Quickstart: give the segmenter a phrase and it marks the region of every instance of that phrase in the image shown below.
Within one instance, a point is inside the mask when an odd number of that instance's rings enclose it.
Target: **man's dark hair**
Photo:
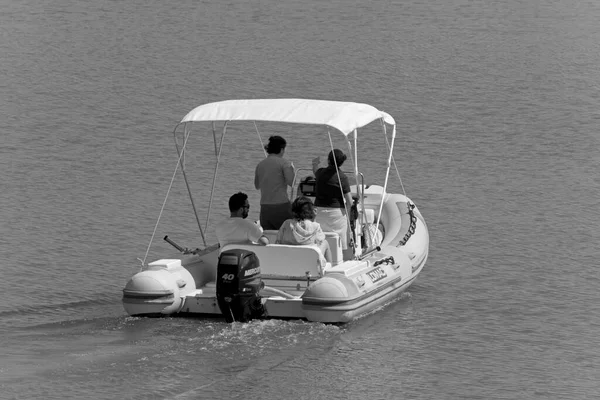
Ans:
[[[306,197],[302,196],[295,199],[292,204],[292,212],[295,219],[302,220],[314,220],[314,211],[315,207],[311,200]]]
[[[283,137],[279,136],[271,136],[269,139],[269,143],[265,146],[265,150],[266,150],[268,154],[278,154],[281,150],[286,148],[287,143],[285,139]]]
[[[248,198],[247,194],[246,194],[242,192],[238,192],[230,197],[229,202],[229,211],[234,212],[245,206],[245,204]]]
[[[330,152],[328,156],[328,161],[329,165],[334,167],[337,165],[338,169],[343,164],[347,157],[346,156],[340,149],[335,149],[331,151]],[[335,161],[334,159],[335,156]]]

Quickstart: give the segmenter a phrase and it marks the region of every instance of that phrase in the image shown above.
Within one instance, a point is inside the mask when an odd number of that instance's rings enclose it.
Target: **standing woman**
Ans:
[[[293,164],[288,160],[283,157],[285,152],[286,144],[286,140],[280,136],[271,136],[267,145],[265,146],[268,156],[258,164],[255,170],[255,188],[261,191],[261,195],[260,224],[264,230],[278,230],[286,219],[292,218],[291,204],[287,193],[288,187],[292,185],[295,173]]]
[[[313,159],[313,171],[315,175],[316,183],[316,191],[315,204],[318,208],[318,213],[315,220],[320,224],[323,231],[328,232],[335,232],[339,234],[341,241],[343,250],[347,250],[349,241],[348,222],[347,214],[349,215],[352,204],[349,181],[345,173],[339,169],[343,164],[346,159],[346,155],[339,149],[333,149],[328,156],[328,166],[324,168],[318,168],[320,161],[319,157]]]

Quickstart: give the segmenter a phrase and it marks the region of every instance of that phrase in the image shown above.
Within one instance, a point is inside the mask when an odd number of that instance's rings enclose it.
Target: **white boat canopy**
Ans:
[[[190,134],[186,124],[197,122],[213,122],[221,121],[225,122],[220,146],[217,141],[213,124],[213,132],[217,165],[214,172],[213,183],[206,222],[208,226],[220,156],[220,151],[227,128],[227,122],[234,121],[259,121],[328,126],[342,133],[348,141],[348,150],[353,160],[355,181],[359,182],[357,138],[359,129],[377,120],[382,122],[384,136],[388,146],[387,163],[387,168],[382,192],[386,192],[393,155],[393,151],[396,134],[396,123],[392,116],[368,104],[360,103],[324,100],[302,99],[236,99],[209,103],[197,107],[190,111],[176,126],[173,133],[176,137],[179,126],[183,125],[185,134]],[[186,184],[200,231],[204,240],[204,235],[200,220],[193,201],[191,191],[182,161],[187,140],[187,135],[180,149],[176,138],[176,143],[179,159]],[[385,123],[392,126],[390,138],[387,137]],[[384,197],[382,195],[378,219],[381,218],[382,206]],[[353,132],[354,146],[352,146],[349,136]],[[333,151],[333,144],[331,140],[331,133],[328,131],[331,146]],[[260,140],[260,134],[255,124],[256,130]]]
[[[241,100],[229,100],[205,104],[197,107],[191,111],[179,123],[195,122],[230,121],[234,120],[243,121],[263,121],[308,124],[325,125],[335,128],[347,136],[352,132],[376,120],[381,119],[391,125],[395,126],[395,121],[390,115],[367,104],[360,103],[320,100],[298,99],[245,99]]]

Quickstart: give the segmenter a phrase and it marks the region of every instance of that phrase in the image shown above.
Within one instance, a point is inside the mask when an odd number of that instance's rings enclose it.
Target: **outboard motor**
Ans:
[[[260,265],[259,260],[255,253],[247,250],[233,249],[220,253],[217,269],[217,275],[216,292],[218,305],[227,322],[239,321],[246,322],[252,319],[261,317],[266,313],[258,293],[264,285],[261,279]]]

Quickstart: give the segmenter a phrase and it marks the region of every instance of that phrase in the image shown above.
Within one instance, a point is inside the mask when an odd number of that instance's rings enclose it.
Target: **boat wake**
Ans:
[[[121,316],[119,304],[114,297],[114,293],[102,293],[68,301],[62,301],[43,304],[39,302],[32,302],[29,304],[15,305],[12,309],[0,311],[0,328],[22,328],[47,324],[64,323],[65,321],[82,320],[88,320],[91,318],[113,316],[117,313]]]
[[[252,391],[261,391],[258,387],[247,385],[268,376],[281,375],[286,376],[297,373],[296,367],[297,363],[306,364],[317,364],[322,357],[333,349],[346,328],[341,326],[296,320],[290,321],[274,319],[270,320],[255,320],[245,323],[235,322],[231,324],[220,323],[209,328],[215,332],[207,338],[199,334],[191,340],[191,347],[202,351],[204,358],[221,360],[211,370],[214,379],[178,393],[174,393],[164,398],[176,400],[206,398],[222,398],[222,388],[227,386],[232,399],[236,397],[236,393],[240,395],[244,394],[246,398],[254,398]],[[198,329],[205,333],[208,327],[204,325]]]
[[[74,309],[91,306],[98,306],[102,305],[115,304],[113,293],[109,294],[103,294],[98,296],[85,298],[85,299],[66,302],[47,304],[24,305],[18,306],[14,309],[5,311],[0,311],[0,318],[17,314],[21,315],[26,314],[45,314],[51,311],[55,311],[59,312],[63,310]]]

